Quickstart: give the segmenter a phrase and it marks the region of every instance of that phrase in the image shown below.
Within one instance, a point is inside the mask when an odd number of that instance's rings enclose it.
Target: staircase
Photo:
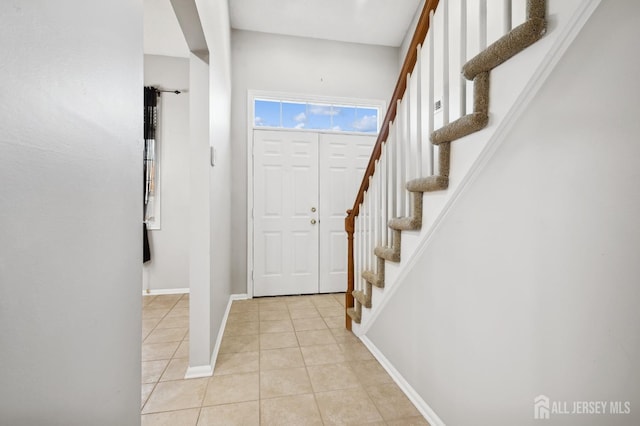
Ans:
[[[348,213],[345,223],[349,243],[347,308],[346,327],[351,330],[351,321],[361,324],[363,308],[371,309],[373,300],[373,287],[384,289],[386,262],[400,263],[402,231],[417,231],[423,227],[423,194],[448,191],[451,160],[451,143],[484,129],[490,121],[489,96],[491,71],[540,39],[546,32],[546,0],[526,0],[521,25],[511,28],[515,10],[524,0],[506,0],[500,3],[499,19],[494,19],[496,10],[487,11],[487,0],[480,0],[478,10],[469,10],[465,0],[446,0],[440,3],[436,0],[426,2],[389,109],[353,207]],[[486,47],[488,23],[502,22],[502,35]],[[476,29],[478,39],[477,54],[467,61],[468,39],[474,39]],[[450,76],[450,66],[461,67],[462,77],[459,82]],[[459,12],[453,18],[448,10],[455,6]],[[471,85],[471,103],[467,98],[467,85]],[[452,61],[452,50],[460,55]],[[457,118],[451,121],[449,117],[456,114]],[[441,107],[436,110],[436,99]],[[473,34],[466,33],[472,27]]]

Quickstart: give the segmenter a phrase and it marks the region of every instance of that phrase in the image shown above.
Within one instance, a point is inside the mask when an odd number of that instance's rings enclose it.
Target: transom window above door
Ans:
[[[381,107],[377,105],[363,105],[343,103],[333,103],[293,100],[261,98],[256,97],[253,101],[253,120],[254,128],[272,128],[306,130],[338,132],[353,132],[371,134],[377,134],[380,126]]]

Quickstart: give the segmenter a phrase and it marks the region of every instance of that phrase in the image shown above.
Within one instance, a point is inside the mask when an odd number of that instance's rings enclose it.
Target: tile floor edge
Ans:
[[[398,386],[405,394],[431,426],[446,426],[445,424],[435,412],[410,384],[406,380],[393,365],[366,335],[358,336],[358,337]]]

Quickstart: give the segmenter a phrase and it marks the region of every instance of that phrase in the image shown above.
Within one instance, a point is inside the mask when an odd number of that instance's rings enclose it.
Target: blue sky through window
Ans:
[[[351,132],[378,133],[378,108],[299,102],[256,99],[254,103],[254,126],[259,127],[271,127],[291,129],[306,129]]]
[[[373,108],[356,108],[356,118],[353,124],[354,130],[361,132],[373,133],[377,132],[378,120],[378,110]]]
[[[333,120],[332,125],[332,130],[339,131],[354,131],[353,124],[356,118],[356,108],[351,106],[334,106],[334,111],[336,114],[332,116]]]
[[[331,121],[333,113],[332,106],[325,104],[308,104],[307,112],[308,114],[308,121],[307,128],[311,129],[326,130],[331,129]]]
[[[282,102],[282,127],[290,129],[296,128],[299,129],[306,128],[307,115],[306,114],[307,105],[304,103]]]
[[[254,125],[257,127],[281,127],[280,116],[280,101],[255,100],[254,109]]]

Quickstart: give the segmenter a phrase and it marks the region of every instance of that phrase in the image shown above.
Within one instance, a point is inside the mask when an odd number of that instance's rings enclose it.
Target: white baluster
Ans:
[[[516,26],[525,22],[526,20],[526,12],[527,6],[526,1],[519,1],[517,2],[511,2],[512,29],[515,25]]]
[[[361,243],[360,260],[360,273],[361,273],[366,270],[366,266],[365,257],[367,248],[366,245],[365,233],[366,231],[366,206],[363,199],[360,209],[360,239]],[[359,280],[359,289],[362,289],[364,284],[360,274]],[[366,197],[366,191],[365,194]]]
[[[370,217],[370,230],[371,250],[373,251],[376,245],[376,223],[377,221],[375,208],[376,202],[376,185],[375,172],[370,178],[370,185],[369,189],[370,195],[369,205]],[[371,262],[371,268],[373,265]]]
[[[384,230],[383,225],[384,221],[383,216],[383,208],[382,210],[383,202],[383,182],[382,157],[378,161],[376,172],[376,215],[376,246],[383,245],[383,234]]]
[[[480,5],[479,16],[479,51],[483,51],[487,46],[487,0],[480,0],[479,7]]]
[[[367,228],[368,226],[368,235],[367,233],[368,243],[367,258],[368,270],[374,270],[374,265],[372,261],[373,256],[373,252],[375,248],[374,231],[374,213],[373,208],[374,202],[373,182],[370,177],[370,185],[367,211],[369,212],[367,217],[368,221]]]
[[[435,79],[434,64],[435,55],[434,38],[434,29],[435,25],[434,18],[434,12],[430,11],[430,30],[428,36],[429,46],[428,63],[429,76],[428,85],[428,114],[429,118],[428,127],[428,135],[430,136],[434,130],[435,113],[434,84]],[[428,175],[435,175],[434,160],[435,150],[433,144],[429,143],[429,152],[430,150]]]
[[[389,147],[389,160],[388,165],[390,196],[390,206],[389,210],[390,218],[394,218],[398,216],[397,207],[397,151],[396,128],[396,121],[390,123],[387,143]]]
[[[381,145],[381,154],[378,163],[378,167],[376,170],[376,175],[378,191],[379,195],[377,200],[376,211],[379,218],[378,223],[378,235],[377,246],[381,246],[384,245],[386,239],[385,235],[386,235],[384,227],[384,207],[386,202],[385,193],[386,189],[385,184],[386,184],[385,177],[384,165],[385,160],[384,155],[385,153],[384,144]]]
[[[359,217],[360,221],[360,230],[359,234],[360,240],[360,245],[361,249],[359,254],[360,260],[360,275],[358,278],[359,285],[359,289],[362,289],[363,285],[361,274],[366,268],[365,259],[366,248],[365,233],[365,228],[366,224],[365,219],[365,209],[364,197],[363,201],[360,205],[360,213]]]
[[[388,219],[395,217],[395,199],[396,195],[395,190],[395,156],[394,122],[391,122],[389,126],[389,133],[386,144],[387,148],[387,167],[388,205],[387,209]],[[387,239],[390,244],[391,241],[391,230],[388,229],[387,234]]]
[[[397,103],[396,128],[396,147],[397,145],[396,158],[397,169],[396,171],[397,179],[396,183],[397,183],[395,190],[397,195],[397,212],[398,217],[404,216],[404,201],[405,195],[403,189],[405,183],[404,180],[404,159],[405,161],[404,150],[405,146],[404,141],[404,136],[402,132],[404,127],[403,104],[399,99]]]
[[[411,157],[413,142],[413,136],[411,132],[412,123],[411,114],[411,104],[413,100],[411,90],[411,75],[409,72],[406,77],[406,83],[405,92],[403,100],[404,110],[403,131],[404,135],[405,157],[405,181],[407,181],[409,176],[413,173]]]
[[[373,271],[373,252],[375,247],[374,232],[374,225],[373,220],[374,216],[373,205],[374,192],[372,187],[374,183],[373,176],[369,176],[369,186],[368,209],[368,231],[369,249],[367,253],[368,257],[368,269]]]
[[[420,70],[421,77],[420,80],[420,89],[418,94],[420,101],[420,125],[419,129],[420,135],[422,155],[422,163],[421,176],[427,176],[431,174],[430,167],[431,161],[430,157],[431,153],[429,137],[429,122],[431,119],[429,112],[429,52],[428,40],[425,40],[425,44],[421,47],[420,63],[421,61]]]
[[[460,0],[460,6],[461,10],[460,19],[460,65],[463,66],[467,60],[467,5],[466,0]],[[467,114],[467,80],[460,74],[460,115],[461,117]]]
[[[504,34],[507,34],[512,28],[512,0],[503,0],[503,19],[504,25],[503,30]]]
[[[372,238],[374,247],[378,246],[381,240],[380,233],[380,223],[381,221],[379,205],[380,195],[380,186],[379,182],[380,174],[380,161],[378,160],[375,165],[375,171],[372,178],[373,192],[372,208],[373,224],[373,233]]]
[[[444,1],[441,5],[442,6],[443,20],[443,65],[442,109],[443,119],[443,127],[449,123],[450,104],[449,101],[450,92],[449,83],[449,64],[450,60],[449,57],[450,53],[449,48],[449,14],[448,1]]]
[[[374,250],[377,245],[377,235],[376,230],[377,226],[377,222],[379,219],[379,215],[376,210],[376,200],[375,196],[377,191],[376,188],[376,180],[372,175],[371,184],[374,189],[371,200],[371,224],[372,228],[371,237],[371,242],[370,261],[371,269],[374,273],[376,268],[375,266],[376,264],[375,259]]]
[[[404,118],[403,122],[404,126],[404,138],[403,142],[404,146],[404,176],[401,191],[404,197],[404,212],[403,216],[408,216],[410,212],[410,198],[407,190],[406,189],[406,184],[411,178],[413,172],[412,167],[413,162],[412,155],[412,144],[410,119],[411,115],[411,94],[410,96],[411,88],[411,74],[407,74],[405,95],[406,99],[403,100],[404,108]]]
[[[369,194],[367,202],[367,228],[368,230],[367,235],[368,245],[368,249],[366,253],[367,259],[367,269],[372,270],[373,265],[371,261],[372,253],[374,249],[373,232],[373,224],[372,226],[373,218],[372,204],[373,198],[373,193],[370,189],[367,194]],[[371,177],[370,179],[370,187],[371,189]]]
[[[368,220],[369,216],[368,205],[368,198],[369,194],[368,191],[365,194],[363,206],[364,207],[363,226],[363,239],[364,245],[363,262],[364,270],[369,270],[369,260],[368,253],[370,249],[368,235]]]
[[[388,160],[387,143],[383,143],[381,153],[381,167],[380,171],[381,181],[381,188],[382,194],[380,207],[381,211],[382,230],[381,231],[382,238],[381,245],[383,246],[387,246],[388,240],[388,232],[387,228],[388,216],[389,189]]]
[[[413,75],[415,76],[416,82],[416,92],[415,101],[416,115],[415,113],[416,121],[416,173],[414,177],[418,178],[423,176],[423,151],[422,146],[423,142],[422,127],[422,77],[422,46],[418,44],[417,51],[417,57],[416,64]]]

